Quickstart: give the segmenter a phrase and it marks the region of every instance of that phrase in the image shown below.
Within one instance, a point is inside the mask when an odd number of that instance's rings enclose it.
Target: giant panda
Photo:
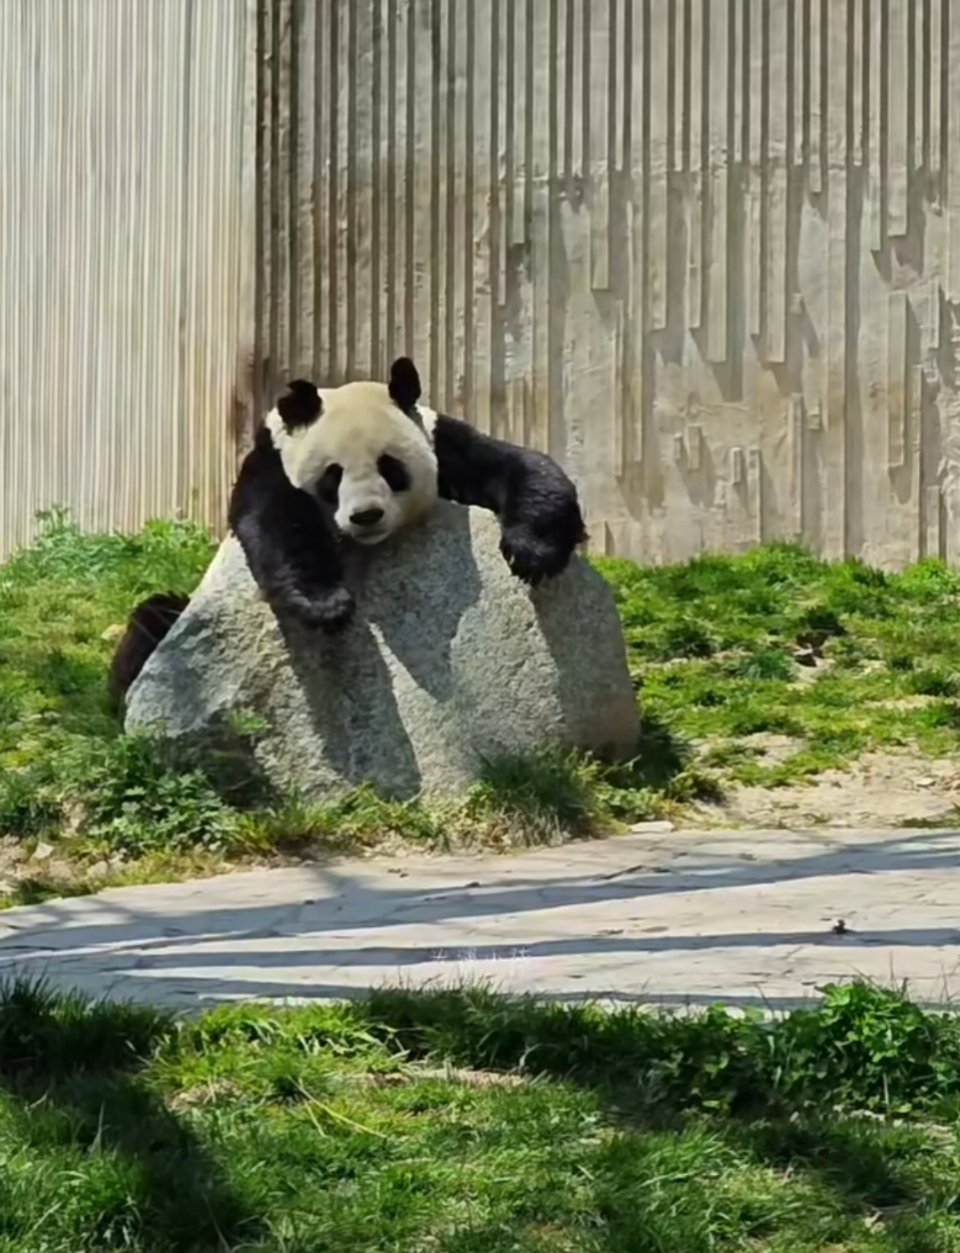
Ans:
[[[548,456],[484,435],[464,421],[438,413],[421,403],[421,385],[416,366],[403,356],[391,366],[388,383],[358,381],[323,389],[306,380],[294,380],[267,416],[243,462],[230,498],[228,520],[261,593],[277,615],[332,634],[345,628],[355,612],[353,596],[343,581],[342,543],[376,545],[427,514],[439,498],[492,510],[501,522],[501,551],[513,574],[531,586],[562,572],[586,534],[576,488],[560,466]],[[186,598],[165,594],[148,598],[134,610],[114,655],[109,682],[111,704],[118,710],[142,666],[186,606]]]

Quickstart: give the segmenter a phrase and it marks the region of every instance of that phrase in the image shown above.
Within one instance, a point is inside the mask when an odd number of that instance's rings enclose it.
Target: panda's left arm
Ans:
[[[532,585],[561,572],[586,534],[576,488],[560,466],[548,456],[482,434],[466,422],[438,414],[433,429],[433,441],[438,463],[439,492],[443,498],[492,510],[500,520],[502,532],[501,549],[514,574]]]

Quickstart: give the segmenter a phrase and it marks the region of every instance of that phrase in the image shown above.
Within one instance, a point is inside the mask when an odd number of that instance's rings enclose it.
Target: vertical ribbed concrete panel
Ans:
[[[242,0],[0,0],[0,391],[0,555],[30,539],[36,511],[65,504],[85,527],[133,529],[150,517],[182,513],[219,525],[235,463],[235,390],[240,322],[240,265],[245,7]]]
[[[248,437],[268,381],[296,369],[328,381],[381,373],[399,351],[414,353],[433,402],[491,431],[553,452],[580,482],[596,549],[656,561],[793,537],[832,557],[852,553],[891,567],[928,553],[960,559],[960,109],[960,10],[948,0],[64,0],[0,0],[0,529],[0,552],[29,538],[36,510],[64,502],[87,527],[134,527],[146,517],[180,511],[220,524],[239,436]]]
[[[483,428],[552,451],[580,481],[597,549],[657,562],[779,538],[801,539],[822,553],[897,565],[924,554],[960,555],[960,8],[944,0],[362,0],[260,0],[257,342],[274,375],[307,367],[329,381],[377,372],[400,350],[414,352],[433,401]]]

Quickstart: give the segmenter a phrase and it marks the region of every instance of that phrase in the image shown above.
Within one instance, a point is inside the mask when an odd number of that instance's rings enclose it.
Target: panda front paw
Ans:
[[[569,562],[574,546],[545,539],[526,526],[516,525],[504,529],[501,538],[500,549],[512,573],[524,582],[535,587],[545,580],[554,577],[562,572]]]
[[[346,587],[340,585],[307,594],[300,592],[292,592],[284,596],[279,608],[308,628],[321,630],[328,634],[334,634],[344,629],[354,616],[355,604],[353,597]]]

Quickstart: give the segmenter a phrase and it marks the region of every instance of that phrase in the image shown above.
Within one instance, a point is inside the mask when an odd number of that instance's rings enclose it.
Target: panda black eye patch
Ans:
[[[336,505],[338,498],[338,492],[343,474],[342,466],[335,464],[331,464],[326,468],[317,485],[317,493],[323,500],[332,505]]]
[[[410,476],[404,464],[388,454],[384,454],[379,457],[377,464],[377,470],[392,492],[398,493],[410,489]]]

